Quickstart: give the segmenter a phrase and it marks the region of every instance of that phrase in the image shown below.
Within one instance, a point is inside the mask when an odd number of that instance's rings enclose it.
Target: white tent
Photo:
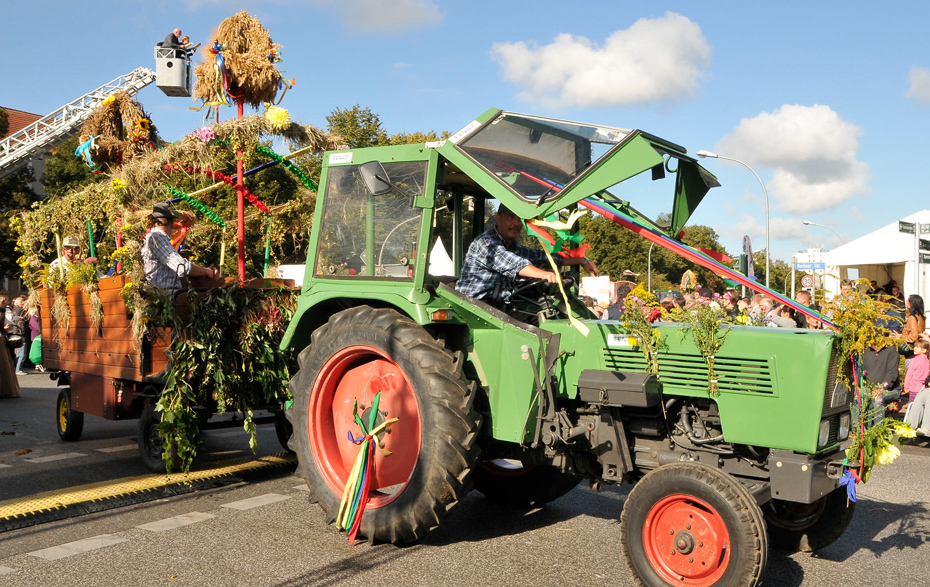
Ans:
[[[839,289],[837,279],[863,278],[876,281],[880,287],[894,279],[905,295],[918,294],[926,299],[930,286],[927,278],[928,264],[919,262],[918,238],[930,240],[930,234],[920,234],[921,224],[926,231],[930,226],[930,210],[924,209],[900,220],[915,225],[915,234],[900,231],[900,223],[896,221],[833,250],[825,255],[827,273],[835,277],[825,279],[825,288],[835,294]],[[930,256],[930,252],[925,252],[924,256]]]

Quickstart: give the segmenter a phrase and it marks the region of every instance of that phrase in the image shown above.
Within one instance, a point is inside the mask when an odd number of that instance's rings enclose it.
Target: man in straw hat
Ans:
[[[518,245],[517,240],[524,230],[521,218],[501,204],[496,215],[496,226],[488,230],[472,242],[463,263],[461,275],[456,284],[457,291],[500,307],[508,306],[510,296],[520,283],[521,279],[539,279],[556,284],[558,279],[554,272],[541,268],[550,266],[544,251]],[[590,275],[598,276],[597,266],[587,258],[554,256],[556,264],[562,266],[582,265]]]
[[[149,282],[156,287],[167,289],[180,289],[182,276],[203,277],[213,280],[218,278],[218,270],[214,267],[202,267],[181,256],[171,244],[170,234],[173,230],[175,215],[166,203],[158,203],[148,217],[151,229],[145,237],[141,253],[145,275]]]
[[[71,269],[80,246],[78,238],[74,236],[66,236],[63,240],[62,245],[62,249],[59,257],[52,262],[49,267],[49,271],[59,271],[62,266],[65,274]]]

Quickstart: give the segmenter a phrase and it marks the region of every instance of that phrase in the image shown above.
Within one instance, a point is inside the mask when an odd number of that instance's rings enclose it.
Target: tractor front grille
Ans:
[[[768,394],[774,394],[774,377],[769,359],[749,359],[717,358],[714,363],[714,367],[720,391]],[[707,366],[703,358],[699,356],[670,353],[660,353],[658,358],[659,366],[659,378],[664,387],[675,387],[698,391],[705,391],[707,387]],[[636,349],[612,349],[605,349],[604,357],[606,368],[618,371],[645,371],[646,362],[642,352]]]

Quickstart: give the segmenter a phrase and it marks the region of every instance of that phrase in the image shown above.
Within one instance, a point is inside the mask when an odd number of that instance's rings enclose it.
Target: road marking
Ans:
[[[197,512],[190,513],[181,515],[146,524],[136,526],[136,528],[157,532],[161,532],[185,526],[217,517],[212,514]]]
[[[291,488],[296,490],[309,492],[310,491],[309,486],[305,483]]]
[[[17,570],[9,567],[1,566],[0,567],[0,575],[3,575],[10,574],[16,571]]]
[[[64,454],[53,455],[42,457],[24,459],[25,462],[36,463],[43,463],[88,456],[83,453],[62,453]]]
[[[63,544],[58,546],[27,553],[29,555],[47,560],[56,560],[74,555],[88,552],[121,543],[126,542],[127,539],[108,534],[107,534]]]
[[[0,468],[11,468],[12,466],[13,465],[4,464],[0,464]]]
[[[135,450],[138,448],[138,444],[126,444],[126,445],[97,449],[96,448],[97,452],[108,453],[120,452],[124,451]]]
[[[242,510],[242,511],[285,500],[290,499],[290,496],[288,496],[272,493],[222,505],[221,507]]]

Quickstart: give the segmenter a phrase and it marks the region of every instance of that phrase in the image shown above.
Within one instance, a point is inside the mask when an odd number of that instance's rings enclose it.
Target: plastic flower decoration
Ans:
[[[211,127],[205,126],[194,131],[194,136],[203,142],[208,143],[212,141],[216,138],[216,133]]]
[[[285,130],[290,126],[291,122],[289,114],[287,110],[279,106],[267,105],[264,115],[270,124],[272,129],[279,132]]]

